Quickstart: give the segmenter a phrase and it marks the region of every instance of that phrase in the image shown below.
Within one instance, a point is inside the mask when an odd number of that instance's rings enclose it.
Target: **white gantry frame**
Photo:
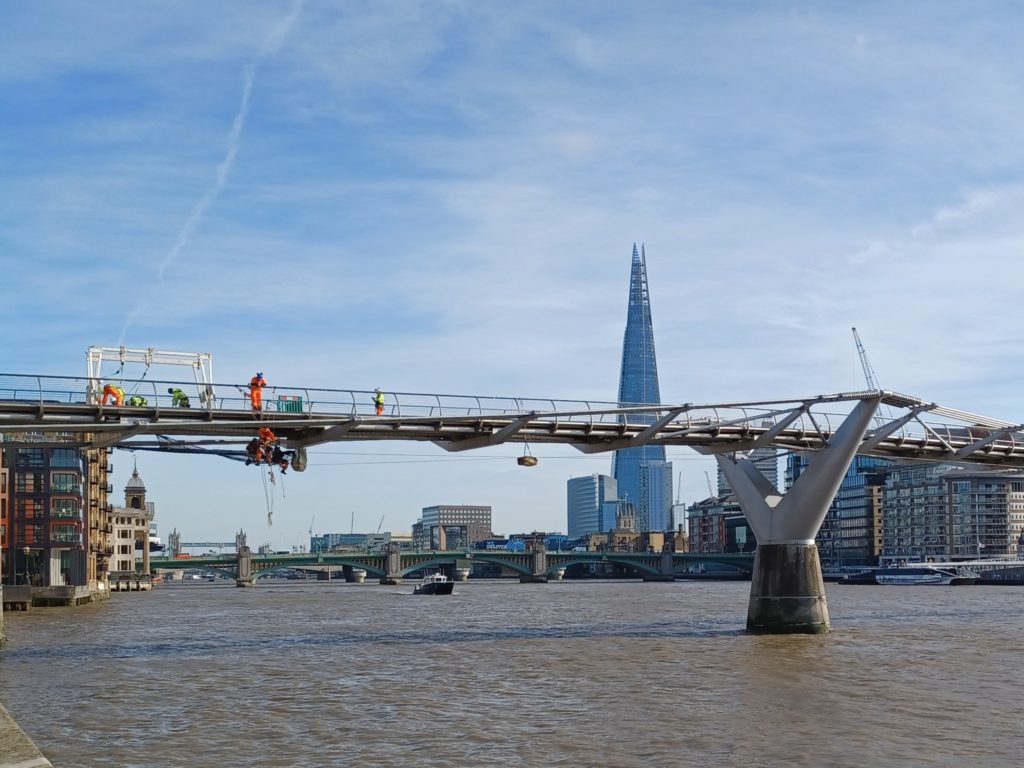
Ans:
[[[91,402],[98,402],[103,384],[103,373],[102,369],[104,362],[117,362],[119,366],[113,376],[124,380],[123,372],[126,364],[144,364],[147,370],[154,365],[188,366],[192,368],[201,406],[205,408],[214,402],[215,396],[212,367],[212,355],[208,353],[180,352],[138,348],[90,346],[86,353],[88,382],[87,389]]]

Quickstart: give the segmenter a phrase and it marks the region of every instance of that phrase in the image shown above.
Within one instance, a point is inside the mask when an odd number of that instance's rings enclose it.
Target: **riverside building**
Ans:
[[[734,496],[713,496],[693,504],[687,510],[688,551],[704,553],[753,552],[756,547],[756,539]]]
[[[155,504],[146,500],[146,488],[136,467],[133,472],[124,489],[125,505],[111,507],[111,520],[113,551],[110,563],[110,573],[112,580],[139,572],[149,574],[150,542],[150,532],[155,516]]]
[[[74,587],[74,596],[64,593],[51,595],[54,599],[75,602],[108,589],[107,570],[110,546],[109,539],[108,477],[111,470],[106,449],[84,450],[74,447],[75,438],[69,435],[0,435],[0,574],[5,584],[33,586],[46,599],[47,589]]]
[[[618,401],[622,405],[660,403],[660,397],[644,248],[633,247],[627,318],[623,344]],[[664,531],[672,528],[672,464],[666,461],[665,448],[659,444],[615,450],[612,467],[612,476],[617,484],[618,498],[633,505],[636,511],[636,525],[638,531]],[[626,417],[629,423],[650,424],[656,420],[653,414]]]
[[[422,509],[421,518],[414,524],[412,534],[414,548],[430,550],[469,549],[473,542],[493,538],[490,506],[458,505],[437,505]]]
[[[1024,472],[1010,471],[958,469],[945,465],[894,468],[888,471],[882,498],[882,564],[893,564],[905,561],[999,559],[1020,557],[1020,538],[1024,532]]]
[[[882,547],[882,498],[885,481],[884,470],[892,465],[891,461],[874,457],[857,455],[848,469],[815,539],[823,568],[829,571],[846,567],[873,566],[878,564]],[[808,454],[791,454],[786,459],[785,486],[787,493],[812,459]]]

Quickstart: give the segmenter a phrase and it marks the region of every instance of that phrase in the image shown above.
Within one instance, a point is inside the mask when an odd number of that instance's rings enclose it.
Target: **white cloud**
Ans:
[[[860,373],[849,327],[858,326],[883,386],[1018,420],[1015,350],[1021,311],[1010,294],[1024,232],[1019,224],[1023,69],[1016,54],[1020,12],[1010,7],[983,16],[949,3],[882,8],[734,9],[709,4],[387,3],[336,5],[266,2],[90,4],[21,4],[0,32],[0,98],[7,107],[0,131],[0,228],[5,296],[0,318],[20,333],[0,345],[12,369],[77,373],[87,345],[115,343],[122,326],[131,345],[211,351],[225,381],[245,380],[255,364],[280,382],[325,386],[611,399],[616,390],[632,243],[646,242],[664,399],[711,402],[825,392],[859,386]],[[385,508],[389,524],[448,497],[494,503],[503,528],[563,528],[564,479],[607,469],[611,460],[548,455],[531,475],[485,462],[463,463],[424,445],[402,449],[445,459],[440,465],[385,465],[363,472],[334,466],[291,478],[270,536],[306,531],[310,507],[364,509],[373,527]],[[149,458],[145,474],[167,523],[216,538],[258,515],[255,480],[232,465]],[[191,516],[176,478],[185,466],[198,472],[224,518]],[[701,497],[706,459],[680,458],[685,498]]]

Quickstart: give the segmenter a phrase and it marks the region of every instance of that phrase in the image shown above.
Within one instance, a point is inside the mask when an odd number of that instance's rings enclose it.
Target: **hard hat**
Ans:
[[[256,375],[258,378],[262,378],[264,374],[261,372],[257,372]]]
[[[168,388],[167,392],[173,394],[173,388]]]

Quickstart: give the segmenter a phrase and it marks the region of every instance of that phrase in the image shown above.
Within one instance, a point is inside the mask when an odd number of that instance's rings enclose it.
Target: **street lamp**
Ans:
[[[26,546],[22,549],[25,560],[25,578],[26,584],[31,585],[31,574],[30,557],[32,550],[30,546]]]

